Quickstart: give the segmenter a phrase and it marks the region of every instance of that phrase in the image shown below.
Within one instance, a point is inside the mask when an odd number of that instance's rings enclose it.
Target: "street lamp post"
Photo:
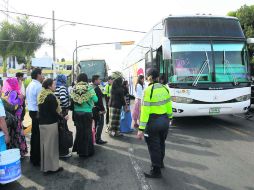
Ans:
[[[75,51],[76,53],[76,58],[77,56],[77,52],[78,48],[91,46],[106,45],[114,44],[119,46],[120,44],[120,46],[123,45],[132,45],[136,42],[132,41],[126,41],[122,42],[112,42],[102,43],[90,44],[86,44],[78,46],[77,45],[73,52],[73,58],[72,71],[73,83],[75,79],[74,73],[75,75],[74,68],[74,61]]]
[[[53,27],[53,45],[52,43],[53,47],[53,61],[55,62],[56,61],[55,52],[55,22],[54,11],[52,11],[52,15]]]
[[[52,28],[53,36],[52,42],[53,50],[53,60],[55,63],[56,59],[56,45],[55,47],[56,43],[56,37],[55,35],[57,30],[64,26],[71,25],[71,26],[75,26],[75,24],[73,23],[69,23],[61,25],[56,28],[55,27],[55,14],[53,10],[52,12],[52,18],[53,28],[52,26],[53,30]]]

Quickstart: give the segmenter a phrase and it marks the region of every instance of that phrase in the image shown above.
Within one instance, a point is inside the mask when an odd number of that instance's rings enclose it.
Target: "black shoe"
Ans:
[[[97,143],[95,144],[103,145],[101,144],[106,144],[107,142],[108,141],[99,140],[95,142]]]
[[[88,158],[88,155],[85,155],[79,154],[79,157],[82,158]]]
[[[124,135],[120,132],[118,130],[115,134],[115,137],[123,137]]]
[[[149,173],[144,172],[145,177],[150,178],[162,178],[160,167],[153,167],[150,171]]]

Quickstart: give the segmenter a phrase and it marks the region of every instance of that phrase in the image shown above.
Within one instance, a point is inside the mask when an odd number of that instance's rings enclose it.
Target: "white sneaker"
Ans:
[[[60,156],[58,157],[62,158],[68,158],[72,156],[72,153],[71,152],[66,155]]]
[[[116,132],[115,131],[111,131],[110,134],[113,138],[116,134]]]

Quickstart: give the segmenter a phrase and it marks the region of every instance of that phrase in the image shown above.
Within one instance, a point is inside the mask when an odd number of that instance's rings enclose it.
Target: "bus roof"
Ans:
[[[82,60],[79,62],[83,62],[96,61],[100,61],[107,62],[103,59],[91,59],[87,60]]]
[[[215,38],[220,39],[218,38],[225,39],[245,39],[245,37],[238,19],[234,17],[223,16],[203,15],[195,15],[193,16],[170,16],[165,19],[164,24],[166,29],[166,33],[169,38]]]
[[[215,18],[226,19],[230,19],[239,20],[235,17],[229,16],[227,16],[214,15],[208,14],[209,15],[202,14],[198,14],[194,15],[170,15],[163,20],[174,18]]]

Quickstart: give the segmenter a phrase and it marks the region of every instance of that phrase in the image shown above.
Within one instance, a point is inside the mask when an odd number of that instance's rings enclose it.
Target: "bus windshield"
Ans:
[[[216,82],[235,82],[233,83],[242,82],[248,82],[247,57],[247,49],[245,44],[243,43],[232,43],[218,42],[214,42],[213,44],[215,67],[215,73],[216,79],[215,77]]]
[[[192,83],[194,87],[197,83],[217,82],[233,82],[235,85],[240,82],[248,82],[247,57],[247,50],[246,45],[242,42],[237,43],[223,42],[201,42],[172,42],[171,46],[172,50],[172,64],[170,64],[170,68],[169,81],[173,83]],[[216,75],[213,78],[213,72]]]
[[[192,83],[196,80],[198,79],[198,82],[210,82],[212,81],[212,77],[211,73],[213,72],[213,68],[211,65],[212,63],[211,46],[208,42],[206,43],[195,43],[189,42],[187,43],[173,43],[172,46],[172,64],[170,70],[172,75],[170,81],[173,82],[188,83]]]

